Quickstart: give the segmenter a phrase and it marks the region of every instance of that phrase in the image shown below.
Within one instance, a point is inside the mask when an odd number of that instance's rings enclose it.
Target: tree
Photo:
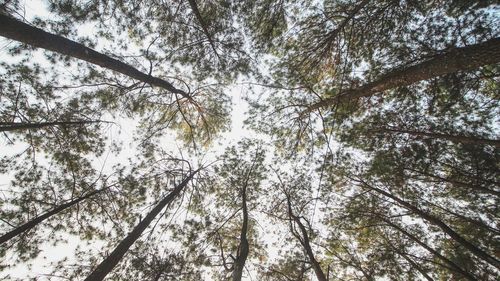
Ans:
[[[177,184],[173,190],[166,196],[158,202],[158,203],[147,215],[116,247],[105,260],[103,260],[85,280],[103,280],[109,272],[113,270],[117,263],[119,263],[122,258],[135,241],[139,238],[142,233],[162,210],[166,206],[180,194],[180,193],[187,185],[191,181],[193,177],[199,170],[191,171],[191,172],[181,183]]]
[[[55,245],[76,246],[68,258],[46,260],[43,271],[26,272],[20,279],[38,278],[86,280],[263,280],[267,281],[398,280],[497,280],[500,275],[498,248],[500,133],[498,123],[500,114],[498,5],[495,1],[295,0],[230,1],[226,0],[144,1],[128,0],[44,1],[45,9],[32,9],[37,3],[12,0],[0,3],[0,58],[0,140],[6,149],[0,149],[0,231],[6,234],[0,252],[0,278],[17,279],[13,266],[38,266]],[[249,105],[243,130],[235,136],[241,120],[233,120],[232,111],[238,116]],[[192,162],[202,169],[193,171]]]
[[[466,71],[475,69],[486,65],[495,64],[500,62],[500,38],[495,38],[483,43],[459,48],[454,48],[417,64],[402,68],[400,67],[395,70],[384,75],[375,81],[366,84],[358,88],[349,89],[341,93],[334,97],[330,97],[312,105],[306,110],[309,112],[321,108],[331,106],[338,102],[351,101],[363,97],[368,97],[373,94],[394,88],[407,86],[419,81],[428,80],[434,77],[460,71]]]
[[[79,203],[84,200],[105,190],[105,189],[98,190],[92,191],[86,194],[61,205],[27,222],[4,234],[0,238],[0,244],[2,244],[26,231],[28,231],[33,228],[46,219],[59,213]]]
[[[48,33],[38,28],[31,26],[4,14],[0,14],[0,23],[3,27],[0,31],[0,35],[26,44],[56,52],[83,60],[112,70],[118,72],[145,83],[160,87],[174,94],[179,94],[186,99],[190,99],[189,94],[176,88],[170,83],[162,79],[141,72],[134,67],[121,62],[108,56],[86,47],[76,42],[54,34]]]

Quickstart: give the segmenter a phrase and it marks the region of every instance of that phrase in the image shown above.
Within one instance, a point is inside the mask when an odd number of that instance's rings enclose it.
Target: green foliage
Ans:
[[[499,64],[495,63],[471,69],[457,65],[460,70],[411,83],[395,79],[411,67],[425,69],[426,62],[464,47],[498,39],[499,7],[496,1],[296,0],[265,0],[247,1],[213,0],[180,1],[92,0],[88,1],[48,0],[48,16],[28,16],[24,22],[78,42],[142,72],[172,84],[178,92],[140,82],[102,66],[24,44],[8,42],[0,52],[6,55],[0,63],[0,171],[1,175],[0,224],[1,235],[93,190],[103,191],[61,211],[0,246],[0,268],[13,280],[12,267],[19,263],[30,266],[39,262],[49,246],[77,245],[72,258],[51,262],[53,275],[82,281],[187,174],[199,168],[199,173],[152,222],[107,277],[111,280],[230,280],[248,241],[248,251],[243,274],[245,280],[315,280],[314,259],[328,280],[499,280],[500,118]],[[244,136],[234,145],[221,138],[234,126],[231,119],[243,106],[231,107],[239,90],[248,106],[245,125],[252,136]],[[26,8],[20,0],[0,3],[0,13],[20,20]],[[368,86],[392,77],[391,87],[362,95]],[[326,106],[313,107],[325,101],[334,101]],[[443,68],[455,62],[443,61]]]

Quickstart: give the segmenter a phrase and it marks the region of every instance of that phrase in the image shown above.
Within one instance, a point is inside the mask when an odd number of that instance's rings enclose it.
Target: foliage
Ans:
[[[33,37],[26,41],[2,40],[0,68],[0,181],[0,228],[2,236],[79,197],[83,200],[52,215],[3,243],[0,249],[1,277],[15,280],[18,263],[31,278],[41,278],[33,268],[42,263],[48,249],[68,245],[76,247],[69,257],[50,261],[49,278],[85,279],[167,197],[177,194],[150,223],[107,275],[107,280],[242,280],[316,280],[497,280],[500,276],[499,235],[500,177],[499,6],[496,1],[303,0],[193,0],[177,1],[93,0],[87,1],[47,0],[45,13],[25,15],[29,5],[20,1],[0,2],[0,16],[15,19],[96,51],[106,62],[82,58],[89,54],[56,53]],[[244,136],[236,136],[238,143],[226,141],[236,123],[234,117],[247,106]],[[172,87],[162,87],[115,69],[109,64],[124,65],[150,79],[159,79]],[[467,46],[471,47],[470,60],[482,61],[472,68],[457,55]],[[0,36],[11,38],[5,28],[0,25]],[[187,185],[177,189],[188,178]]]

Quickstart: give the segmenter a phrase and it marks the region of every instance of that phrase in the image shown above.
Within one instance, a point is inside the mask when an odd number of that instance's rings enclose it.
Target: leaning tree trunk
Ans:
[[[500,261],[498,260],[481,249],[468,241],[442,221],[436,217],[432,215],[427,213],[407,202],[383,190],[376,187],[370,185],[364,182],[362,182],[364,186],[395,201],[405,208],[411,211],[423,219],[432,224],[440,228],[443,232],[447,234],[455,241],[461,245],[472,253],[479,258],[495,267],[500,269]]]
[[[201,14],[199,10],[197,5],[196,0],[188,0],[190,6],[192,11],[197,19],[205,35],[215,54],[218,58],[220,61],[220,57],[218,53],[214,42],[210,33],[208,29],[208,27]]]
[[[428,177],[436,179],[443,182],[449,183],[454,186],[468,188],[478,192],[485,193],[486,193],[500,197],[500,192],[495,190],[490,189],[480,185],[475,185],[468,183],[467,183],[452,179],[452,177],[444,177],[429,173],[413,169],[408,169],[407,167],[407,170],[417,173],[426,177]]]
[[[179,94],[184,97],[190,99],[190,96],[182,90],[176,88],[170,83],[162,79],[142,72],[132,66],[122,62],[104,54],[98,52],[81,44],[61,36],[49,33],[20,21],[4,14],[0,13],[0,35],[7,38],[14,40],[36,47],[41,48],[86,61],[93,64],[115,71],[145,83],[165,89],[173,93]]]
[[[431,278],[424,269],[423,269],[414,261],[405,254],[406,253],[397,252],[398,254],[399,255],[405,259],[411,266],[413,268],[420,272],[421,275],[428,281],[433,281],[435,280]]]
[[[286,194],[287,198],[288,214],[291,220],[290,222],[290,226],[292,233],[299,241],[305,250],[318,281],[328,281],[326,276],[322,269],[320,263],[316,259],[313,252],[310,242],[309,236],[306,228],[300,220],[298,216],[294,215],[292,209],[291,204],[291,200],[288,194]],[[300,230],[300,234],[295,232],[292,223],[294,222],[297,224]]]
[[[0,122],[0,132],[11,131],[23,130],[32,129],[40,129],[46,127],[54,126],[77,125],[83,125],[102,122],[103,121],[56,121],[52,122],[47,122],[31,123],[9,122]]]
[[[93,191],[83,196],[69,202],[61,205],[46,213],[33,219],[26,223],[12,230],[5,234],[0,237],[0,245],[21,234],[33,228],[45,220],[63,211],[92,196],[101,192],[107,188],[97,190]]]
[[[500,140],[494,139],[490,139],[480,138],[469,136],[459,135],[455,135],[440,133],[436,133],[421,131],[406,130],[402,129],[388,128],[381,128],[372,131],[376,132],[378,131],[382,132],[393,133],[407,134],[417,138],[437,139],[441,139],[448,140],[455,143],[469,144],[482,145],[490,145],[495,147],[500,148]]]
[[[379,92],[399,87],[407,86],[417,82],[460,71],[467,71],[475,69],[482,66],[493,64],[500,62],[500,38],[494,38],[482,43],[458,48],[454,48],[441,54],[435,56],[418,64],[401,69],[398,69],[388,73],[377,80],[366,84],[357,88],[347,90],[334,97],[330,97],[311,105],[303,113],[308,113],[321,108],[330,107],[338,103],[357,99],[363,97],[367,97]]]
[[[194,171],[179,184],[152,209],[147,215],[118,245],[111,253],[110,255],[103,260],[85,280],[86,281],[96,281],[103,280],[106,276],[120,261],[129,249],[166,205],[173,201],[181,192],[193,177],[200,169]]]
[[[429,246],[412,234],[405,230],[401,227],[387,219],[380,218],[390,226],[394,228],[412,240],[425,249],[437,258],[442,261],[446,264],[448,269],[459,274],[463,276],[467,279],[471,281],[475,281],[476,278],[456,264],[456,263],[446,257],[442,255],[437,251]]]
[[[296,216],[292,216],[293,220],[296,222],[300,229],[302,234],[302,238],[301,243],[305,250],[308,256],[310,262],[312,266],[318,281],[328,281],[319,263],[316,259],[312,250],[312,249],[307,231],[305,227],[300,220],[300,218]]]

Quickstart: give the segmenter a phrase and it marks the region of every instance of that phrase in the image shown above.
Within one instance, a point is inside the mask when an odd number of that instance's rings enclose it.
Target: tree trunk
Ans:
[[[219,60],[220,62],[220,57],[218,53],[214,42],[208,30],[208,28],[205,22],[202,17],[197,5],[196,0],[188,0],[190,6],[192,11],[197,19],[205,35],[215,54]]]
[[[413,212],[423,219],[436,226],[440,228],[444,232],[449,235],[452,239],[461,245],[479,258],[492,265],[495,267],[500,269],[500,261],[499,261],[468,241],[456,232],[443,222],[437,218],[425,212],[405,201],[385,191],[370,185],[364,182],[362,182],[364,186],[395,201],[401,205],[405,208]]]
[[[297,224],[301,232],[301,234],[296,233],[294,230],[293,225],[290,226],[292,233],[299,241],[305,250],[318,281],[328,281],[328,280],[319,263],[316,259],[313,252],[310,242],[309,236],[306,228],[301,221],[299,217],[293,214],[291,206],[291,202],[290,198],[288,194],[286,194],[287,198],[288,210],[288,214],[293,221]]]
[[[11,122],[0,122],[0,132],[11,131],[31,129],[40,129],[45,127],[54,126],[77,125],[82,125],[103,122],[101,121],[56,121],[52,122],[29,123]]]
[[[0,13],[0,35],[7,38],[14,40],[39,48],[41,48],[86,61],[88,62],[120,73],[148,84],[162,88],[173,93],[179,94],[185,98],[190,99],[190,96],[182,90],[176,88],[170,83],[160,78],[154,77],[148,74],[142,72],[132,66],[89,48],[81,44],[58,35],[49,33],[20,21],[4,14]]]
[[[249,253],[249,244],[247,236],[248,228],[248,214],[246,198],[246,184],[242,190],[242,205],[243,221],[240,236],[240,242],[236,259],[234,262],[234,267],[232,275],[232,281],[241,281],[245,263]]]
[[[55,215],[90,197],[101,192],[107,188],[103,188],[105,189],[96,190],[89,193],[83,196],[69,202],[61,205],[46,213],[33,219],[26,223],[12,230],[5,234],[0,237],[0,245],[21,234],[35,227],[40,223],[54,215]]]
[[[500,197],[500,192],[499,192],[495,190],[489,189],[479,185],[475,185],[451,179],[451,177],[446,177],[446,178],[436,175],[417,170],[413,169],[406,168],[406,170],[412,171],[422,175],[425,176],[437,179],[441,181],[449,183],[455,186],[469,188],[479,192],[486,193]]]
[[[494,38],[482,43],[459,48],[455,48],[436,55],[432,58],[415,65],[401,69],[397,69],[383,76],[377,80],[366,84],[360,87],[348,90],[334,97],[330,97],[311,105],[303,113],[309,113],[317,109],[329,107],[341,102],[345,102],[357,99],[363,97],[367,97],[379,92],[399,87],[407,86],[417,82],[460,71],[469,71],[485,65],[494,64],[500,62],[500,38]]]
[[[245,181],[242,187],[241,195],[242,201],[242,209],[243,219],[242,226],[240,234],[240,243],[238,249],[237,256],[234,262],[233,266],[232,281],[241,281],[244,268],[249,252],[249,244],[247,236],[248,230],[248,220],[247,195],[247,191],[248,183],[255,165],[255,158],[251,166],[248,171],[246,176]]]
[[[421,274],[426,280],[430,281],[434,281],[416,262],[409,258],[406,254],[399,252],[397,253],[404,258],[411,266],[413,268],[414,268],[421,273]]]
[[[459,135],[452,135],[440,133],[436,133],[417,131],[405,130],[399,129],[385,128],[381,128],[374,131],[389,132],[407,134],[419,138],[442,139],[451,141],[451,142],[467,144],[486,145],[490,145],[495,147],[500,148],[500,140],[492,139],[486,139],[467,136]]]
[[[300,220],[300,218],[293,216],[294,221],[296,222],[300,229],[303,237],[302,244],[304,248],[305,249],[314,271],[318,281],[328,281],[319,263],[315,258],[314,254],[311,247],[307,231],[305,227]]]
[[[475,277],[470,274],[461,268],[459,266],[449,259],[445,257],[435,250],[420,240],[415,236],[411,234],[405,230],[401,227],[393,223],[387,219],[381,218],[384,222],[385,222],[390,226],[394,228],[412,240],[421,246],[432,254],[437,258],[444,262],[452,269],[465,277],[469,280],[474,281],[476,280]]]
[[[104,259],[84,281],[96,281],[103,280],[106,276],[120,261],[129,249],[166,205],[172,202],[181,192],[188,183],[199,170],[194,171],[179,184],[152,209],[143,220],[139,222],[137,226],[122,240],[109,256]]]

